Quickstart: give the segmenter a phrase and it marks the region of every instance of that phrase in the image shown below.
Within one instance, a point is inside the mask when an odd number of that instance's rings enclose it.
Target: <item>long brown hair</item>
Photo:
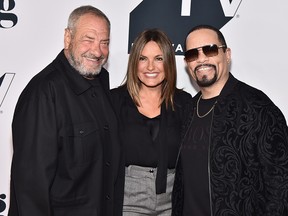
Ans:
[[[165,79],[161,85],[162,86],[161,99],[161,105],[164,101],[167,109],[169,105],[174,109],[174,104],[173,102],[176,85],[176,79],[177,75],[176,68],[176,63],[174,50],[171,42],[167,35],[162,31],[158,29],[148,29],[139,34],[136,39],[135,39],[131,49],[128,64],[127,73],[125,79],[125,83],[127,86],[128,91],[134,102],[138,107],[140,103],[139,92],[141,85],[140,81],[137,74],[139,60],[144,47],[148,42],[153,41],[157,43],[163,53],[163,62],[165,75]]]

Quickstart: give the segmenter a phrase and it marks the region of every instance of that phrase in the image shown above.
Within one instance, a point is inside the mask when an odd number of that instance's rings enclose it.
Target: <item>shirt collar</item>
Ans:
[[[70,87],[74,92],[75,94],[79,95],[86,91],[90,88],[92,87],[92,83],[90,82],[85,78],[81,75],[80,75],[78,71],[73,68],[68,61],[64,53],[64,50],[62,50],[58,55],[56,59],[54,60],[56,64],[56,67],[63,72],[64,75],[66,80],[68,81]],[[103,71],[104,74],[106,71],[106,70],[102,68],[101,71],[97,77],[99,76],[99,77],[100,83],[106,81],[102,79],[104,78],[100,78],[104,76],[100,75]],[[108,81],[108,87],[109,85],[109,79]]]

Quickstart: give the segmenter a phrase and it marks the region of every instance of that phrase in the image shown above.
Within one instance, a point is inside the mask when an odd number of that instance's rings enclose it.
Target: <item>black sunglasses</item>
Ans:
[[[200,47],[192,49],[186,51],[184,55],[185,56],[185,60],[188,62],[194,61],[198,59],[199,55],[199,50],[202,49],[203,53],[208,57],[218,56],[218,49],[227,47],[224,45],[217,46],[216,44],[210,44],[212,45],[207,45]]]

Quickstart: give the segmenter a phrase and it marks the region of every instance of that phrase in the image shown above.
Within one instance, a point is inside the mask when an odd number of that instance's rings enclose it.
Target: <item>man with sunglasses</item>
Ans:
[[[193,103],[190,114],[185,125],[177,167],[173,195],[173,215],[194,216],[243,215],[247,216],[280,215],[288,215],[288,130],[285,118],[276,105],[262,92],[238,80],[230,73],[231,51],[227,46],[225,39],[221,32],[212,26],[201,25],[193,28],[189,33],[186,39],[185,61],[190,74],[201,90],[193,99]]]

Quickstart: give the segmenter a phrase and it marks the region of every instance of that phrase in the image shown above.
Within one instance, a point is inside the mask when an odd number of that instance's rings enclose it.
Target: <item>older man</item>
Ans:
[[[115,208],[115,189],[120,153],[120,147],[118,141],[116,116],[112,110],[108,96],[109,90],[109,80],[108,73],[103,67],[107,60],[109,51],[110,22],[104,13],[98,9],[91,6],[82,6],[74,10],[70,15],[64,37],[64,48],[52,63],[33,78],[21,94],[15,110],[12,127],[14,151],[11,174],[11,200],[9,212],[9,216],[80,216],[113,215],[113,211],[118,212]]]

